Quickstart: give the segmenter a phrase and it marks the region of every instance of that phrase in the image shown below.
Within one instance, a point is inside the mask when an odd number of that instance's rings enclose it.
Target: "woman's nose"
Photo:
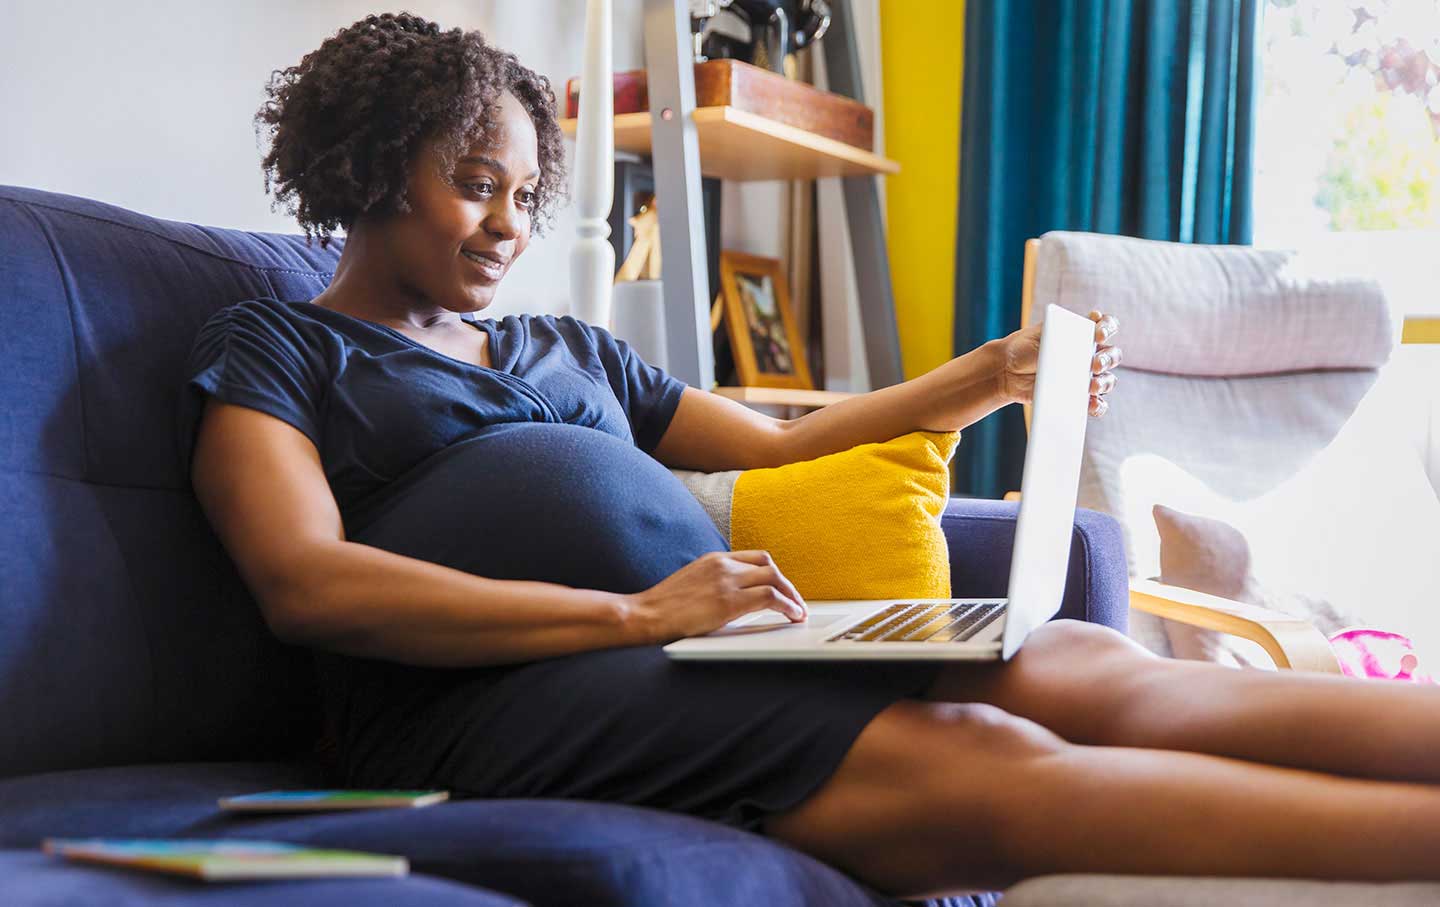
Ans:
[[[513,202],[503,201],[491,207],[487,214],[482,225],[487,232],[501,239],[513,239],[518,237],[523,227],[522,219],[524,215]]]

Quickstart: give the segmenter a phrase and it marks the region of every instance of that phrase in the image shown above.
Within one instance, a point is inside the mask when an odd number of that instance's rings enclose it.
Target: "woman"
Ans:
[[[297,66],[276,74],[259,120],[272,131],[266,175],[309,233],[348,232],[333,283],[311,302],[247,301],[217,313],[196,341],[187,416],[196,430],[191,474],[202,505],[278,637],[325,652],[326,700],[349,784],[447,788],[461,795],[583,797],[675,809],[756,829],[810,853],[881,889],[901,895],[997,888],[1033,874],[1061,871],[1434,879],[1440,834],[1440,695],[1433,689],[1297,675],[1271,675],[1158,659],[1106,628],[1061,621],[1040,628],[1012,662],[981,666],[672,665],[657,645],[714,629],[743,613],[771,608],[803,621],[806,605],[763,551],[728,552],[702,512],[660,464],[712,471],[795,462],[918,429],[955,430],[1030,394],[1039,336],[1033,328],[987,344],[923,376],[784,423],[678,383],[599,329],[552,316],[474,320],[561,194],[562,152],[549,85],[481,38],[405,15],[371,17],[336,34]],[[1091,414],[1101,415],[1119,357],[1114,320],[1098,315]]]

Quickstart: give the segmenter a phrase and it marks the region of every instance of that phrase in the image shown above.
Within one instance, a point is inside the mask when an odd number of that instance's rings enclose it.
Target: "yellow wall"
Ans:
[[[885,155],[900,162],[901,173],[887,178],[888,249],[904,369],[907,379],[927,371],[951,358],[954,308],[954,266],[965,0],[920,3],[913,0],[880,0]]]

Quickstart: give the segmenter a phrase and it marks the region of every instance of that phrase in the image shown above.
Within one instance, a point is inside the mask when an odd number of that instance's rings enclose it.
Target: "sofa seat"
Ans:
[[[222,797],[273,789],[307,789],[317,787],[317,777],[309,776],[299,763],[230,762],[157,764],[48,772],[0,779],[0,848],[33,848],[49,837],[199,837],[198,827],[213,827],[223,815],[216,803]]]
[[[44,773],[0,780],[0,848],[36,848],[45,837],[154,837],[239,838],[406,855],[414,872],[505,892],[536,904],[566,904],[583,891],[588,905],[765,904],[775,907],[870,907],[894,903],[824,864],[761,836],[681,815],[631,807],[567,800],[458,800],[422,809],[239,816],[221,811],[215,803],[219,797],[274,788],[306,788],[317,782],[297,766],[277,763],[192,763],[117,767]]]
[[[127,870],[71,863],[34,851],[0,851],[0,902],[9,907],[66,907],[70,905],[104,905],[108,907],[165,907],[169,905],[201,905],[205,907],[235,907],[263,904],[283,904],[290,907],[523,907],[523,901],[451,882],[413,874],[403,879],[351,879],[268,882],[235,882],[214,884]]]

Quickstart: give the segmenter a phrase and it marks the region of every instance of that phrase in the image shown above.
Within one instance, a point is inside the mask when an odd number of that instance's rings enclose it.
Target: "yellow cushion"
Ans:
[[[765,549],[806,600],[949,597],[950,593],[948,551],[939,521],[949,496],[949,463],[959,439],[959,432],[914,432],[886,442],[867,444],[816,459],[775,468],[747,470],[737,477],[730,508],[731,550]]]

